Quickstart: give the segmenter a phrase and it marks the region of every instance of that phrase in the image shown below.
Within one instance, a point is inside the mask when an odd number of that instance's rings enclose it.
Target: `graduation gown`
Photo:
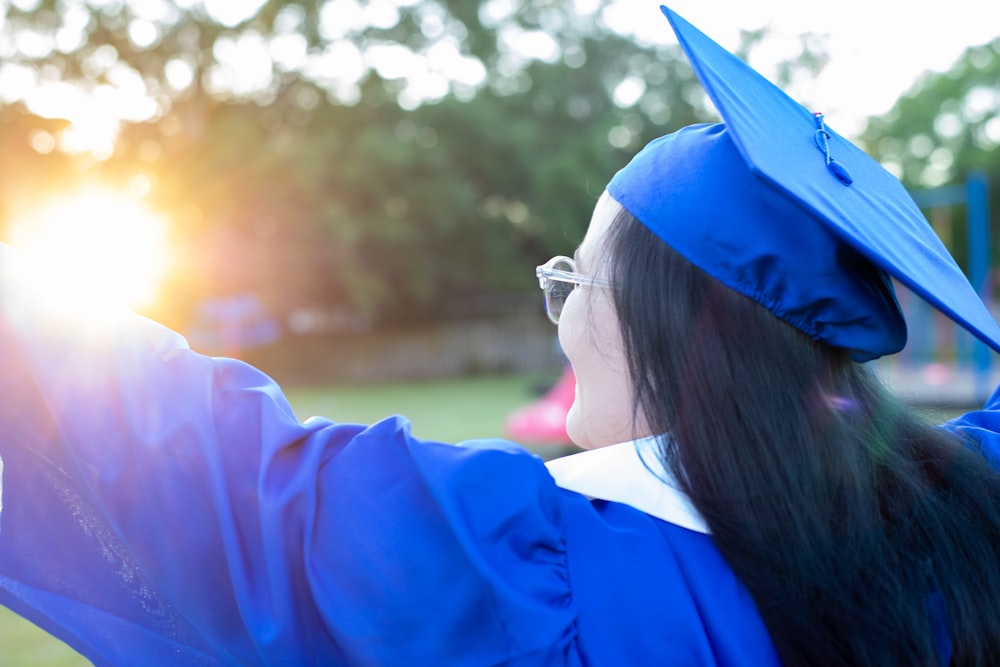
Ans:
[[[779,663],[751,597],[717,552],[703,524],[685,498],[639,461],[645,443],[629,443],[547,465],[527,451],[503,441],[482,441],[459,446],[420,440],[400,416],[367,426],[312,419],[300,424],[274,381],[243,362],[196,355],[179,335],[127,312],[103,319],[26,298],[9,280],[0,285],[0,391],[0,500],[0,602],[65,641],[97,665],[674,665],[765,666]],[[984,438],[998,431],[997,414],[983,411],[954,426]]]

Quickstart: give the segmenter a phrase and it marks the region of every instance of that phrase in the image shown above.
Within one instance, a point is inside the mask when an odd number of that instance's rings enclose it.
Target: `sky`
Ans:
[[[828,3],[797,0],[670,0],[669,7],[725,47],[733,49],[738,45],[740,30],[770,26],[769,42],[751,63],[769,78],[766,61],[782,54],[782,41],[788,47],[803,33],[826,35],[830,62],[815,80],[786,92],[815,111],[824,111],[829,125],[845,136],[856,136],[869,116],[882,114],[927,71],[947,71],[968,47],[987,43],[1000,34],[1000,3],[993,0],[950,0],[932,3],[926,0],[840,0]],[[659,20],[658,4],[651,0],[618,0],[605,18],[614,29],[650,43],[675,43],[667,20]]]

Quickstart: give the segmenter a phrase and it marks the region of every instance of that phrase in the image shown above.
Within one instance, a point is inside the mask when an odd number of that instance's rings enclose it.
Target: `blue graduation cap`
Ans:
[[[813,114],[667,7],[662,7],[698,77],[723,118],[724,124],[691,126],[653,141],[611,179],[607,191],[627,210],[693,264],[816,339],[851,351],[853,359],[865,361],[901,350],[906,340],[906,326],[889,276],[901,282],[994,349],[1000,352],[1000,328],[900,182],[867,154],[826,126],[821,114]]]

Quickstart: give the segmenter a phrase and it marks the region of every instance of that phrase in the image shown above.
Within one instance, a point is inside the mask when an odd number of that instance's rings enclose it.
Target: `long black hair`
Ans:
[[[950,652],[952,665],[1000,665],[1000,477],[973,444],[932,426],[882,388],[866,367],[851,360],[845,351],[817,342],[689,263],[624,210],[610,228],[607,245],[617,310],[638,411],[661,438],[661,456],[710,527],[717,547],[752,596],[785,665],[937,665]]]

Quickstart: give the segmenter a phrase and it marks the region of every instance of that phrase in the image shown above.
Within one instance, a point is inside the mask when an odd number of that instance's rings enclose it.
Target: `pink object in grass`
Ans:
[[[506,437],[517,442],[535,444],[567,445],[572,444],[566,432],[566,416],[574,400],[575,392],[575,375],[568,365],[563,373],[552,388],[535,401],[515,410],[508,416],[505,427]]]

